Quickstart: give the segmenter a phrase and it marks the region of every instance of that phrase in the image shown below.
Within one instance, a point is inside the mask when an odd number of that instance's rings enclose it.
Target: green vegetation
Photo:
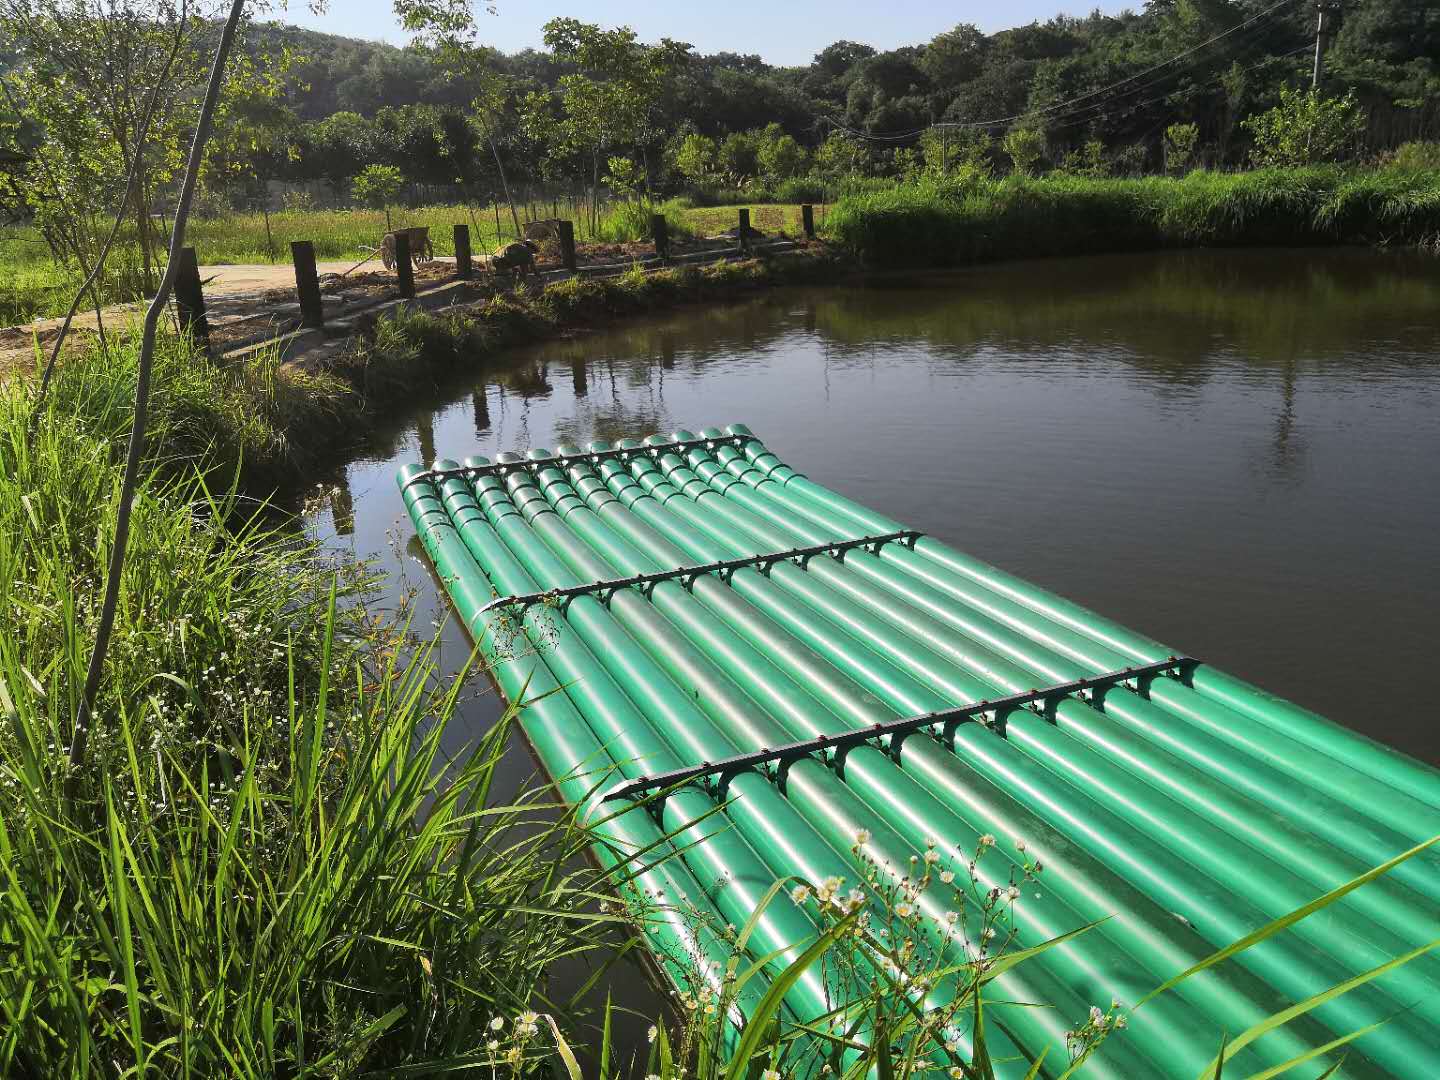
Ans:
[[[0,821],[6,846],[0,889],[0,1074],[104,1078],[144,1060],[153,1075],[349,1075],[356,1069],[428,1061],[480,1049],[487,1016],[545,1000],[549,965],[604,939],[583,909],[594,875],[567,867],[582,836],[532,797],[515,806],[490,805],[489,784],[506,739],[504,723],[455,762],[442,759],[438,743],[465,679],[438,686],[426,648],[397,661],[400,627],[376,628],[355,605],[367,585],[360,569],[336,569],[288,531],[271,531],[253,507],[197,478],[195,470],[228,469],[237,448],[266,449],[245,412],[267,409],[264,387],[228,383],[173,340],[161,354],[153,449],[138,499],[116,636],[109,655],[87,769],[70,778],[64,758],[87,646],[94,632],[96,586],[114,527],[114,499],[135,374],[130,344],[64,366],[32,445],[25,436],[34,400],[26,383],[0,392],[0,775]]]
[[[1041,178],[1010,176],[997,179],[975,172],[843,193],[830,215],[827,234],[874,265],[951,266],[1002,258],[1211,245],[1277,245],[1359,243],[1427,244],[1440,232],[1440,173],[1402,169],[1352,171],[1331,166],[1243,173],[1193,172],[1181,178],[1098,178],[1061,173]]]
[[[250,25],[230,74],[202,175],[204,209],[217,225],[195,239],[204,259],[280,260],[286,256],[286,208],[355,202],[390,213],[358,215],[355,227],[314,221],[320,257],[356,257],[379,242],[381,217],[430,225],[442,251],[456,216],[498,239],[551,206],[576,222],[580,240],[636,235],[600,218],[608,199],[688,197],[697,205],[827,201],[826,191],[858,180],[970,171],[1134,176],[1247,166],[1293,166],[1381,159],[1436,136],[1440,85],[1440,36],[1423,0],[1362,0],[1333,15],[1323,85],[1309,92],[1311,12],[1262,0],[1146,5],[1142,13],[1057,18],[988,34],[963,23],[927,42],[884,52],[847,40],[824,47],[808,65],[779,69],[754,56],[702,55],[681,41],[641,42],[632,30],[557,18],[545,26],[545,49],[507,56],[487,48],[474,5],[440,0],[394,0],[397,14],[416,40],[407,51],[270,24]],[[211,0],[182,14],[155,0],[136,0],[136,19],[104,19],[88,0],[15,0],[0,12],[0,60],[11,88],[0,109],[0,209],[57,267],[41,272],[28,258],[0,292],[0,321],[10,322],[60,308],[61,284],[79,282],[100,257],[112,208],[124,206],[123,226],[96,292],[103,303],[138,299],[154,287],[165,227],[148,213],[171,192],[206,60],[203,28],[224,6]],[[132,56],[122,78],[110,78],[66,42],[79,35],[106,54]],[[466,210],[437,218],[421,206],[448,205]]]

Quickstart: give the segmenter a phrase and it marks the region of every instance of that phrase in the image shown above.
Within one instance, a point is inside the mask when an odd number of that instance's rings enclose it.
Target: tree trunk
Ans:
[[[159,322],[172,290],[195,190],[221,90],[225,68],[245,9],[245,0],[234,0],[220,37],[186,167],[170,242],[170,254],[162,279],[144,319],[136,385],[134,415],[119,498],[115,528],[98,624],[68,753],[70,772],[65,783],[72,797],[85,763],[92,709],[100,686],[119,599],[120,580],[124,569],[133,505],[144,453],[151,378]]]

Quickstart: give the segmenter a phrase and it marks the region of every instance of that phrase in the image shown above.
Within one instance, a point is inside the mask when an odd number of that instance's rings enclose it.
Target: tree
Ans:
[[[122,187],[141,260],[139,286],[147,293],[156,286],[157,238],[149,208],[158,191],[176,176],[183,162],[183,137],[207,74],[205,42],[224,9],[217,0],[195,0],[180,7],[162,0],[0,0],[0,37],[16,43],[24,64],[10,75],[5,92],[15,108],[43,134],[23,180],[28,203],[56,255],[87,270],[96,262],[101,244],[101,221]]]
[[[1256,164],[1263,166],[1293,167],[1337,160],[1352,151],[1363,132],[1365,120],[1352,93],[1342,98],[1327,98],[1318,90],[1303,91],[1281,88],[1279,105],[1244,121],[1241,126],[1251,134],[1253,141],[1251,155]]]
[[[770,124],[760,133],[757,151],[757,161],[760,172],[770,181],[781,181],[790,179],[803,173],[807,164],[805,150],[793,137],[782,130],[779,124]]]
[[[843,132],[837,130],[831,132],[815,151],[814,160],[816,170],[827,178],[840,179],[854,175],[861,171],[867,160],[867,152],[859,142]]]
[[[719,144],[717,156],[718,167],[728,182],[740,187],[759,173],[759,141],[755,133],[741,132],[732,132]]]
[[[676,171],[693,183],[699,184],[709,177],[716,167],[717,155],[717,147],[715,141],[707,136],[694,132],[685,135],[673,151],[673,164]]]
[[[1011,129],[1001,141],[1001,148],[1011,160],[1015,174],[1031,175],[1044,155],[1045,149],[1045,141],[1043,133],[1034,127],[1022,126]]]
[[[976,78],[982,69],[988,47],[987,37],[974,24],[962,23],[932,39],[925,47],[917,62],[919,66],[938,87],[955,87]]]
[[[1198,142],[1199,132],[1198,124],[1190,123],[1177,123],[1167,126],[1164,135],[1164,156],[1166,169],[1173,173],[1185,173],[1193,163]]]
[[[509,207],[517,237],[521,232],[517,211],[497,142],[497,132],[511,96],[510,80],[494,68],[494,52],[480,45],[474,0],[393,0],[393,7],[403,27],[433,46],[437,60],[448,79],[472,87],[471,111],[494,156],[499,181]],[[493,15],[495,5],[487,3],[484,8]]]
[[[671,77],[690,59],[690,45],[666,38],[654,46],[644,45],[629,26],[609,30],[571,18],[556,18],[544,24],[544,42],[557,60],[579,69],[558,79],[559,119],[548,126],[551,135],[565,152],[583,152],[590,158],[592,182],[591,223],[593,229],[597,217],[601,155],[613,146],[644,146],[653,134],[652,121]],[[531,100],[531,113],[539,111],[540,102]]]
[[[372,164],[364,169],[354,180],[351,186],[352,197],[363,205],[385,210],[387,231],[391,228],[390,207],[403,189],[405,181],[401,170],[395,166]]]

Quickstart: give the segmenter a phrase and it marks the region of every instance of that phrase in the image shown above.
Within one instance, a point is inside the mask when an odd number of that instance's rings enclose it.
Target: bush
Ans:
[[[692,234],[681,205],[672,201],[654,203],[641,200],[625,200],[611,205],[606,209],[597,222],[593,237],[596,241],[610,243],[624,243],[649,240],[651,236],[651,216],[657,212],[665,217],[671,238],[684,238]]]
[[[1021,175],[1030,175],[1044,156],[1045,150],[1045,139],[1042,132],[1035,128],[1021,127],[1013,129],[1004,136],[1001,143],[1002,149],[1011,160],[1014,171]]]
[[[1317,90],[1304,92],[1283,87],[1280,91],[1280,103],[1272,109],[1242,121],[1241,127],[1250,132],[1254,141],[1250,157],[1261,167],[1295,167],[1338,161],[1352,153],[1364,131],[1365,119],[1352,93],[1342,98],[1326,98]]]
[[[1195,123],[1174,123],[1166,128],[1164,136],[1164,156],[1166,171],[1177,174],[1187,172],[1195,160],[1200,128]]]
[[[771,201],[784,204],[803,203],[820,203],[826,200],[827,189],[824,181],[813,177],[802,177],[783,181],[773,189]]]
[[[1440,142],[1432,141],[1412,141],[1402,145],[1391,154],[1385,164],[1393,169],[1414,171],[1425,170],[1440,170]]]
[[[403,189],[405,181],[400,169],[393,166],[373,164],[368,166],[351,182],[351,196],[360,204],[377,209],[385,208],[393,203]]]

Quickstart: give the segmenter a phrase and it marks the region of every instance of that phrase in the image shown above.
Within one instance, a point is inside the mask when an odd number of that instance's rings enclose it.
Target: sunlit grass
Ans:
[[[1243,246],[1365,243],[1424,245],[1440,231],[1440,172],[1396,169],[1349,170],[1327,166],[1302,169],[1272,169],[1243,173],[1193,172],[1183,177],[1096,178],[1056,173],[1039,179],[1016,176],[993,178],[973,173],[943,178],[925,178],[881,188],[867,187],[843,193],[826,224],[829,237],[877,264],[949,266],[993,259],[1193,246]]]

